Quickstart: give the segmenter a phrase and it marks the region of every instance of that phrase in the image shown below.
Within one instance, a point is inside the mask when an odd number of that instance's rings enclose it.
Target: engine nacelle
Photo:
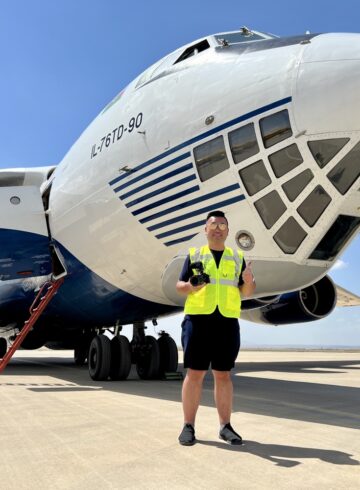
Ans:
[[[283,294],[277,298],[274,302],[249,310],[243,311],[241,315],[243,319],[257,323],[276,325],[281,325],[306,322],[317,320],[328,316],[334,308],[336,304],[336,289],[331,279],[327,275],[320,280],[307,288],[297,291]]]

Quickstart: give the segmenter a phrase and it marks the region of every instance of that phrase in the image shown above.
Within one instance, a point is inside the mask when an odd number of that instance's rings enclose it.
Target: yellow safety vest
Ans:
[[[239,250],[235,251],[229,247],[225,247],[218,269],[215,260],[207,244],[199,249],[194,247],[189,249],[191,263],[202,261],[204,270],[210,277],[210,283],[197,292],[193,292],[188,295],[185,304],[184,312],[191,315],[206,314],[212,314],[218,306],[220,312],[224,317],[235,318],[239,318],[241,309],[241,298],[238,284],[242,266],[243,258],[243,253]]]

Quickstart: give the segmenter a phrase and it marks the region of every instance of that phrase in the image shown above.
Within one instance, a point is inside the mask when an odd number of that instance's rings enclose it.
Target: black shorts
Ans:
[[[234,367],[236,358],[240,348],[240,334],[239,323],[236,318],[226,318],[215,315],[186,315],[182,323],[182,337],[181,337],[184,354],[184,367],[196,370],[208,370],[210,364],[212,369],[220,371],[229,371]]]

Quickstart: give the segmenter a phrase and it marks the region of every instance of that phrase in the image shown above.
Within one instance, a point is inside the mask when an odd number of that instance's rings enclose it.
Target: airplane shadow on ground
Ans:
[[[237,363],[234,370],[234,398],[233,411],[269,416],[277,418],[303,421],[356,429],[360,428],[360,389],[352,387],[312,382],[313,373],[324,375],[324,381],[329,373],[341,373],[350,370],[360,370],[360,359],[327,361],[266,362]],[[74,366],[72,358],[54,357],[39,358],[14,358],[0,377],[0,386],[23,386],[35,392],[88,391],[96,391],[109,390],[114,392],[180,402],[181,398],[181,381],[145,380],[138,379],[134,366],[127,381],[107,381],[95,382],[90,379],[86,365],[82,367]],[[307,381],[272,379],[268,377],[249,376],[245,374],[258,372],[303,373]],[[204,390],[201,405],[213,407],[213,377],[208,373],[204,381]],[[32,376],[47,376],[45,383],[33,383],[25,378]],[[22,376],[21,382],[16,382],[6,376]],[[49,382],[48,377],[55,378],[54,382]],[[179,364],[179,371],[183,371],[183,366]]]
[[[314,448],[299,447],[273,444],[265,444],[249,440],[244,441],[244,445],[240,446],[232,446],[219,442],[197,440],[199,444],[236,452],[247,453],[260,457],[273,463],[277,466],[291,468],[302,463],[297,459],[317,459],[329,463],[340,465],[348,465],[355,466],[360,465],[359,461],[352,459],[352,455],[339,451]]]

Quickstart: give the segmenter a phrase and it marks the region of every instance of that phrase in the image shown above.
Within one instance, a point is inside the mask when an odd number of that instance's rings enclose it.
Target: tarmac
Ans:
[[[127,381],[92,382],[86,368],[74,366],[72,351],[52,351],[43,349],[39,351],[19,351],[0,377],[0,489],[38,489],[223,489],[360,489],[360,351],[241,351],[234,373],[234,401],[232,425],[243,437],[245,444],[240,447],[233,447],[218,439],[218,420],[213,398],[211,373],[207,375],[196,425],[197,444],[191,447],[180,446],[177,439],[182,426],[181,381],[142,381],[133,369]]]

